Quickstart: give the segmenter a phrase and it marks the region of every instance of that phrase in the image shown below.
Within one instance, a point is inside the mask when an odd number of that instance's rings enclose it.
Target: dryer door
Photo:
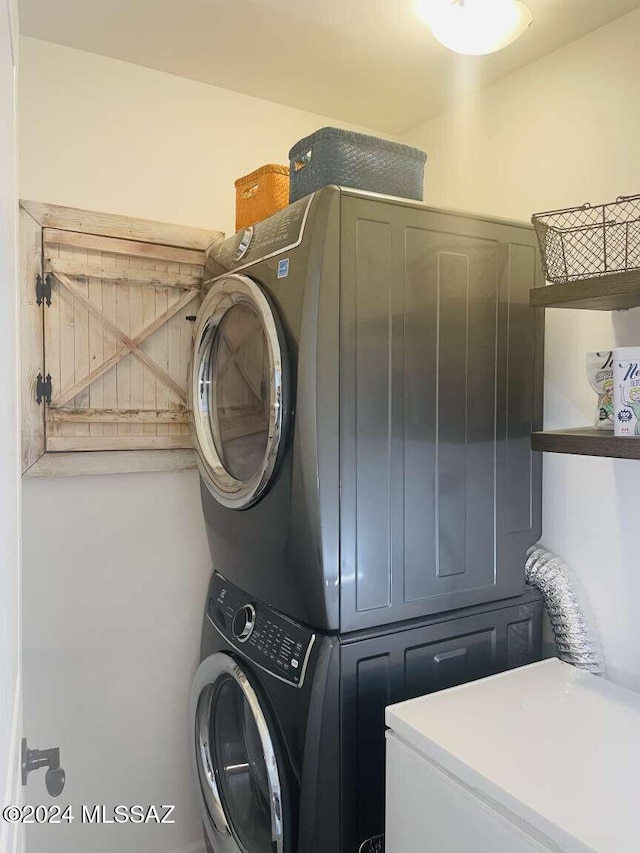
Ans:
[[[191,720],[195,719],[194,758],[199,782],[204,823],[209,842],[216,853],[282,853],[289,848],[285,845],[286,828],[283,816],[283,800],[282,775],[272,734],[265,712],[247,675],[231,656],[225,653],[217,653],[204,660],[196,672],[191,692]]]
[[[278,318],[261,288],[245,275],[227,275],[215,281],[204,299],[197,320],[193,360],[189,385],[190,405],[201,472],[210,491],[222,505],[235,509],[246,508],[257,501],[267,488],[275,472],[285,441],[288,402],[285,345]]]

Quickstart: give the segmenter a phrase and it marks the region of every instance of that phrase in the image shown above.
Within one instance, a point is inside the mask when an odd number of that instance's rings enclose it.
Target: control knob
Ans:
[[[240,642],[245,642],[251,635],[255,626],[256,613],[253,604],[246,604],[235,613],[233,620],[232,629],[234,637]]]
[[[240,261],[248,251],[253,238],[254,230],[253,226],[249,226],[248,228],[244,228],[240,237],[240,241],[232,256],[232,260],[236,262]]]

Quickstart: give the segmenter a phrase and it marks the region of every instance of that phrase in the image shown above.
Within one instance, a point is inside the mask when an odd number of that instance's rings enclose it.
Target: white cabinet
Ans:
[[[640,763],[640,695],[552,659],[387,708],[386,853],[541,853],[638,853],[640,833],[637,780]]]
[[[387,778],[386,853],[486,853],[543,853],[557,849],[539,843],[497,812],[473,791],[465,787],[417,753],[392,733],[387,733]]]

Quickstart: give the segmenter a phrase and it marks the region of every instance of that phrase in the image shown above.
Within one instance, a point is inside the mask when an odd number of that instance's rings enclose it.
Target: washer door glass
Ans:
[[[271,853],[283,851],[283,832],[280,777],[274,747],[265,717],[256,695],[245,674],[227,654],[218,654],[213,657],[218,676],[203,689],[198,700],[196,735],[196,750],[200,780],[208,812],[216,830],[223,835],[231,835],[242,853]]]
[[[195,431],[202,472],[211,492],[225,506],[240,509],[255,503],[266,489],[275,470],[283,443],[286,411],[286,390],[283,372],[284,345],[278,322],[262,290],[246,276],[230,275],[215,282],[204,300],[197,322],[194,363],[190,391]]]
[[[272,853],[272,827],[269,782],[259,732],[251,710],[240,688],[235,681],[228,678],[219,689],[211,719],[212,739],[215,750],[215,764],[218,771],[219,789],[227,818],[243,848],[252,853]]]

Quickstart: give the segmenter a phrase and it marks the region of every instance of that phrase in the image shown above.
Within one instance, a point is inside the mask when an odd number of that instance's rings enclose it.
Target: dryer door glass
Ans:
[[[262,322],[255,308],[250,303],[240,303],[231,307],[220,322],[213,344],[209,365],[210,371],[209,398],[210,402],[209,419],[214,442],[219,456],[227,471],[239,481],[248,481],[260,471],[268,444],[269,435],[270,393],[268,347]]]
[[[287,411],[287,392],[285,346],[278,319],[261,288],[247,276],[229,275],[215,281],[204,300],[197,320],[193,366],[190,384],[190,400],[201,472],[210,492],[225,506],[236,509],[247,508],[261,497],[273,477],[284,445]]]

